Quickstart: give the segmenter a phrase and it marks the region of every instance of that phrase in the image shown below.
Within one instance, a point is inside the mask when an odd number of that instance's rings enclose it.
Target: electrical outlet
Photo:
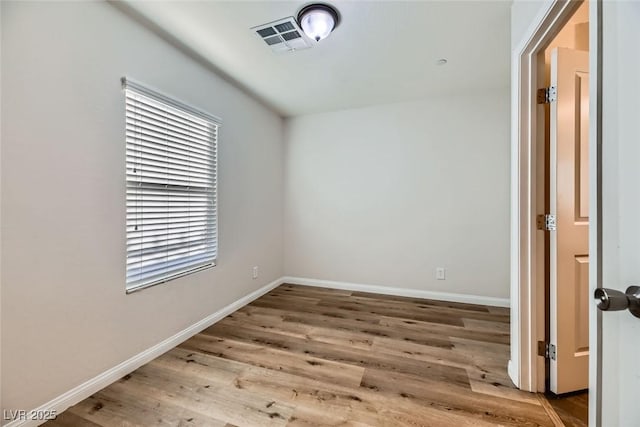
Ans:
[[[257,279],[259,274],[259,271],[258,266],[254,266],[252,270],[252,277],[253,279]]]
[[[439,280],[445,280],[445,268],[443,267],[437,267],[436,270],[436,279]]]

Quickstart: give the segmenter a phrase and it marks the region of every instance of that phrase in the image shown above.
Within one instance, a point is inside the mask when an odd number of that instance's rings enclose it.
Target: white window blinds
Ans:
[[[216,118],[175,101],[123,78],[126,106],[126,285],[128,293],[215,265],[217,254],[217,139],[219,122]]]

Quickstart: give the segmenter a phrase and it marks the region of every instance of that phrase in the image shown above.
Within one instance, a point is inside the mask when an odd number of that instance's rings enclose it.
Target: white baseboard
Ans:
[[[287,276],[282,278],[283,283],[288,283],[309,286],[313,286],[344,290],[399,296],[427,299],[483,305],[502,307],[510,307],[510,300],[507,298],[499,298],[473,295],[450,293],[413,289],[381,286],[377,285],[362,284],[296,277],[291,277]]]
[[[280,285],[284,282],[282,277],[272,282],[230,304],[152,347],[138,354],[110,369],[31,411],[25,411],[28,413],[49,413],[54,410],[58,415],[68,408],[83,400],[164,353],[227,316]],[[25,419],[27,420],[14,420],[3,427],[31,427],[43,424],[45,420]]]
[[[511,359],[508,361],[507,370],[508,376],[516,387],[519,388],[519,379],[516,371],[516,367],[515,367],[513,362]]]

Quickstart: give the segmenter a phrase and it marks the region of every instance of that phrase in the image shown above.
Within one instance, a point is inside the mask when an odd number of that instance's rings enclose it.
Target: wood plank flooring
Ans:
[[[553,409],[558,415],[566,427],[588,427],[588,391],[584,391],[558,397],[553,395],[545,396]]]
[[[282,285],[146,365],[64,412],[45,426],[315,426],[321,425],[382,426],[557,426],[538,395],[522,392],[513,387],[506,372],[509,349],[509,309],[290,285]]]

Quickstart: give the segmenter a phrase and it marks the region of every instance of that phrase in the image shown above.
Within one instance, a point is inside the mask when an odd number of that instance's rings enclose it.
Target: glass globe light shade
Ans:
[[[307,36],[317,41],[319,41],[327,37],[335,27],[337,23],[337,14],[327,6],[323,5],[311,5],[302,10],[299,16],[299,24]]]

